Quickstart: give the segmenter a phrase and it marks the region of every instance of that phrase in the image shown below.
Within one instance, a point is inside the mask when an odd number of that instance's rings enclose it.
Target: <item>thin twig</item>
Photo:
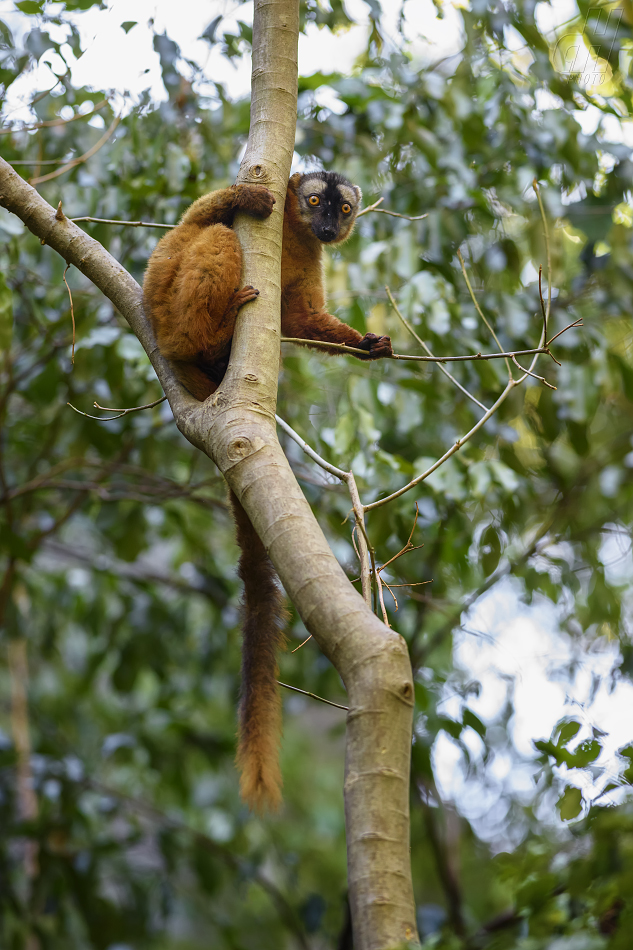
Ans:
[[[358,212],[357,217],[359,217],[371,212],[377,209],[380,204],[384,201],[384,196],[379,198],[376,202],[362,209]]]
[[[110,224],[134,227],[162,228],[167,229],[172,229],[178,226],[174,224],[159,223],[139,221],[131,221],[116,219],[106,219],[88,216],[82,216],[69,219],[75,223],[82,222],[89,222]]]
[[[429,357],[434,358],[432,352],[425,342],[421,339],[408,321],[404,317],[398,307],[388,286],[385,286],[386,293],[396,314],[407,329],[425,351]],[[439,362],[439,368],[444,375],[465,395],[485,412],[488,408],[474,396],[451,374]]]
[[[297,692],[334,707],[348,711],[349,707],[344,705],[338,704],[319,696],[318,695],[281,682],[277,680],[278,685],[289,690]]]
[[[381,609],[383,622],[389,628],[391,628],[388,618],[384,601],[384,597],[382,588],[383,584],[378,571],[375,571],[375,576],[377,585],[379,601]]]
[[[320,456],[316,452],[294,429],[279,416],[275,415],[276,422],[291,439],[297,443],[304,452],[307,455],[318,465],[331,474],[343,481],[347,482],[349,477],[349,473],[335,466],[328,462]]]
[[[549,347],[553,341],[557,339],[561,335],[571,328],[576,328],[583,327],[584,325],[581,317],[573,323],[570,324],[560,331],[553,337],[547,342],[546,346]]]
[[[290,652],[293,654],[297,652],[302,647],[312,638],[312,635],[309,635],[303,642]]]
[[[68,291],[70,302],[70,308],[72,324],[72,341],[71,362],[74,366],[75,352],[75,345],[76,329],[72,294],[66,278],[66,274],[71,265],[67,264],[63,274],[63,279]],[[61,208],[61,201],[60,206]]]
[[[382,583],[387,589],[393,598],[396,612],[398,611],[399,607],[397,599],[393,592],[392,587],[397,585],[389,585],[383,578]]]
[[[441,363],[452,362],[483,361],[499,359],[508,359],[514,356],[519,356],[537,354],[547,354],[547,350],[544,346],[514,351],[502,351],[498,353],[492,353],[454,356],[420,356],[404,354],[393,354],[381,359],[390,359],[404,361]],[[309,339],[281,337],[281,343],[291,343],[318,348],[335,350],[350,355],[360,354],[367,360],[367,351],[356,348],[349,345]]]
[[[520,365],[513,355],[512,359],[516,366],[524,373],[540,381],[549,388],[553,390],[557,390],[557,387],[550,383],[543,377],[536,374]]]
[[[121,120],[121,115],[118,115],[113,121],[107,130],[94,146],[82,155],[53,172],[51,172],[46,175],[31,179],[29,183],[33,186],[52,179],[56,178],[80,164],[84,163],[90,158],[104,145],[114,132]]]
[[[491,418],[508,396],[513,389],[523,381],[524,377],[520,380],[510,379],[504,390],[493,405],[463,437],[455,442],[447,452],[423,473],[397,491],[364,507],[365,512],[375,509],[393,500],[411,489],[429,476],[455,453]]]
[[[542,288],[542,265],[539,265],[538,285],[539,287],[539,297],[543,321],[543,326],[542,337],[543,341],[547,341],[547,313],[543,297]]]
[[[403,218],[412,221],[421,220],[427,217],[428,213],[417,216],[411,216],[394,212],[378,207],[384,200],[384,197],[381,197],[373,204],[365,208],[358,212],[357,217],[358,217],[371,212],[376,212],[383,213],[395,217]]]
[[[89,119],[108,104],[108,100],[101,100],[90,113],[78,114],[68,119],[63,119],[47,120],[33,125],[20,128],[12,128],[0,130],[0,135],[4,135],[35,130],[50,127],[55,127],[68,124],[83,119]]]
[[[69,160],[67,159],[43,160],[36,159],[32,160],[13,160],[9,163],[12,167],[16,166],[37,165],[35,166],[48,165],[59,165],[67,162]]]
[[[465,281],[470,295],[477,312],[491,334],[499,349],[500,353],[504,353],[503,348],[498,338],[494,329],[485,316],[476,298],[468,276],[463,257],[459,248],[457,254]],[[506,357],[506,365],[508,370],[509,378],[512,378],[511,368]]]
[[[108,407],[102,407],[96,402],[92,403],[95,407],[106,411],[113,411],[119,414],[109,417],[99,417],[85,413],[72,405],[71,403],[67,402],[67,405],[76,412],[88,418],[101,422],[109,422],[135,412],[153,408],[166,400],[168,396],[164,395],[152,403],[140,406],[128,408],[123,410],[108,409]]]
[[[352,470],[348,474],[347,483],[353,505],[355,520],[355,528],[358,533],[358,553],[360,568],[360,574],[362,594],[367,605],[371,608],[371,591],[370,546],[364,523],[364,511]]]
[[[416,582],[397,584],[391,584],[390,586],[395,588],[399,588],[419,586],[424,586],[429,584],[433,582],[432,578],[431,580],[426,581],[422,582]]]
[[[533,179],[533,188],[536,195],[541,215],[543,225],[544,237],[546,247],[547,269],[548,293],[546,312],[544,319],[545,324],[543,338],[543,343],[547,337],[547,326],[551,311],[551,284],[552,280],[551,257],[549,230],[546,216],[537,179]]]
[[[369,553],[371,549],[364,525],[364,511],[360,498],[354,476],[352,471],[347,472],[338,468],[325,460],[287,423],[276,414],[275,418],[277,423],[290,438],[298,444],[305,454],[326,471],[346,483],[350,492],[354,513],[356,527],[359,531],[359,542],[357,547],[352,534],[352,540],[357,551],[361,570],[362,593],[367,604],[371,607],[371,587],[369,561]]]

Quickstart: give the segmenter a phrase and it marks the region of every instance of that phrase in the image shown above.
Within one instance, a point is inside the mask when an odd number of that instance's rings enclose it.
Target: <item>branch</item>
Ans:
[[[468,276],[463,258],[460,250],[458,248],[457,254],[465,281],[470,295],[477,312],[489,331],[497,345],[501,354],[506,355],[496,334],[494,329],[485,316],[475,296]],[[506,358],[506,364],[508,371],[509,378],[512,379],[511,368]]]
[[[351,496],[357,529],[359,530],[359,546],[354,545],[360,562],[362,591],[366,603],[371,607],[371,573],[369,563],[369,549],[365,531],[363,509],[353,473],[338,468],[325,460],[283,420],[279,416],[275,415],[277,423],[295,443],[299,445],[306,455],[326,471],[347,484]]]
[[[526,376],[519,380],[511,379],[502,393],[494,404],[462,438],[457,440],[446,453],[424,472],[399,490],[384,498],[364,506],[364,512],[370,511],[390,502],[410,490],[429,476],[463,446],[494,414],[506,399],[512,390],[522,383]]]
[[[324,470],[343,481],[347,482],[350,473],[338,468],[321,457],[316,452],[292,427],[276,414],[275,419],[277,423],[283,430],[304,452],[309,457]]]
[[[348,711],[349,707],[334,702],[326,699],[315,694],[281,682],[282,681],[277,680],[278,684],[282,687],[289,690],[297,692],[331,706]]]
[[[78,114],[68,119],[63,119],[47,120],[34,125],[17,128],[0,129],[0,135],[8,135],[23,132],[32,131],[44,128],[55,127],[69,124],[76,121],[84,119],[89,119],[108,104],[108,100],[104,99],[97,104],[91,112],[83,114]]]
[[[377,207],[384,201],[384,197],[380,197],[374,204],[370,205],[358,212],[357,217],[359,217],[365,214],[372,212],[384,213],[391,216],[405,219],[411,221],[421,220],[428,217],[428,213],[416,216],[411,216],[394,212],[389,210]]]
[[[517,356],[537,354],[544,354],[551,355],[545,345],[540,347],[513,351],[483,354],[479,352],[473,355],[445,356],[420,356],[404,354],[394,354],[381,358],[404,361],[440,363],[453,362],[482,361],[500,359],[507,359]],[[281,337],[281,343],[290,343],[329,350],[336,350],[342,354],[353,355],[362,355],[367,362],[367,351],[343,344],[294,338]]]
[[[136,227],[160,228],[165,229],[172,229],[178,226],[174,224],[159,223],[139,221],[132,221],[117,219],[105,219],[88,216],[82,216],[69,219],[76,223],[81,222],[88,222],[109,224]]]
[[[109,422],[123,417],[129,414],[153,408],[166,400],[168,396],[164,395],[150,404],[118,410],[100,406],[97,402],[93,404],[96,408],[117,413],[116,415],[108,417],[100,417],[88,414],[80,410],[68,402],[66,404],[77,413],[85,417],[101,422]]]
[[[35,185],[58,177],[67,171],[86,161],[94,155],[104,145],[114,132],[121,120],[121,116],[117,116],[103,135],[92,148],[77,158],[72,160],[58,169],[43,176],[37,177],[30,180],[30,184]]]
[[[386,293],[396,314],[406,328],[426,352],[428,357],[435,359],[429,348],[426,344],[418,335],[410,324],[404,317],[398,307],[388,286],[385,286]],[[473,396],[454,376],[448,372],[440,361],[439,366],[442,373],[466,396],[485,412],[487,411],[487,407]]]

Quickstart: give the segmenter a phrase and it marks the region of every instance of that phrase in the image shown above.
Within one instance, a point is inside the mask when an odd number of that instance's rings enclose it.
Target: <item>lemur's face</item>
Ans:
[[[318,172],[305,174],[300,180],[297,187],[300,216],[320,241],[328,244],[339,243],[345,240],[350,234],[359,209],[362,195],[360,189],[335,172]]]

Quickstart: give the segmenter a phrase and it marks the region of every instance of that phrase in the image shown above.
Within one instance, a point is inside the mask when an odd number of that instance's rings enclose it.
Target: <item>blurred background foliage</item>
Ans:
[[[552,392],[533,379],[513,393],[482,431],[422,486],[370,514],[367,528],[381,564],[402,550],[420,508],[413,543],[425,545],[394,562],[383,577],[397,587],[398,611],[386,593],[390,620],[408,641],[416,674],[417,711],[411,788],[413,869],[421,935],[427,947],[586,950],[629,947],[633,923],[633,814],[627,789],[633,780],[633,745],[609,757],[589,704],[537,740],[527,759],[513,744],[513,690],[493,718],[476,714],[480,683],[454,658],[453,645],[481,600],[511,589],[517,609],[538,605],[570,648],[566,682],[582,667],[614,695],[633,673],[630,615],[633,432],[633,213],[631,143],[631,5],[578,6],[578,15],[556,34],[538,25],[546,4],[473,1],[459,10],[464,48],[442,61],[413,55],[403,35],[386,37],[379,0],[371,0],[367,48],[350,74],[316,74],[299,79],[298,166],[334,168],[361,185],[367,205],[384,196],[383,208],[424,221],[368,213],[328,265],[331,308],[358,329],[391,334],[398,352],[421,352],[388,303],[388,284],[403,314],[436,354],[477,353],[495,348],[467,292],[455,252],[462,251],[476,295],[506,350],[537,346],[541,325],[537,273],[547,262],[543,227],[531,182],[539,180],[552,248],[552,334],[581,317],[585,327],[568,331],[553,346],[561,366],[542,356],[537,371],[559,388]],[[146,405],[162,395],[142,349],[108,301],[76,272],[68,271],[76,324],[75,359],[63,261],[0,209],[0,618],[2,631],[0,733],[0,945],[6,949],[349,948],[342,790],[344,713],[294,693],[285,694],[284,810],[261,821],[239,803],[233,757],[239,662],[237,555],[221,477],[178,433],[166,404],[104,424],[71,411]],[[0,134],[1,155],[67,215],[172,223],[199,194],[233,182],[248,129],[249,103],[208,80],[165,34],[154,37],[167,97],[157,104],[147,94],[126,105],[119,126],[107,91],[73,87],[69,72],[33,95],[31,132],[7,113]],[[330,461],[355,471],[365,503],[394,491],[439,457],[483,412],[432,365],[387,362],[368,366],[285,347],[278,413]],[[91,0],[22,0],[19,31],[0,23],[0,79],[5,93],[49,51],[81,53],[81,34],[67,16],[94,6]],[[344,568],[356,578],[346,493],[283,436],[291,462]],[[283,682],[346,703],[335,671],[311,642],[281,660]],[[160,229],[83,224],[139,281]],[[470,798],[482,800],[495,829],[472,820],[436,779],[440,738],[455,749]],[[508,379],[503,360],[448,367],[480,403],[490,407]],[[340,33],[352,23],[341,0],[305,0],[301,23]],[[249,23],[231,34],[216,16],[203,35],[230,59],[249,54]],[[503,784],[499,763],[534,777],[522,795]],[[580,45],[595,72],[592,82],[568,52]],[[47,180],[42,179],[99,144],[92,157]],[[291,649],[307,635],[296,615],[290,629]]]

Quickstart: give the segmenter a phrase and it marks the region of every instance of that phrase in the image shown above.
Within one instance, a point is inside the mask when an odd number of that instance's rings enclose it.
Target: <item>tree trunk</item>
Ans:
[[[409,859],[409,778],[414,682],[404,639],[377,619],[347,579],[331,551],[277,441],[274,419],[280,346],[280,272],[283,206],[292,158],[296,125],[298,0],[255,0],[250,135],[238,181],[264,184],[274,192],[277,201],[272,216],[264,221],[243,217],[235,222],[244,253],[244,280],[261,290],[259,299],[240,310],[227,375],[214,395],[201,405],[180,387],[166,361],[161,358],[142,310],[141,290],[128,273],[95,241],[53,209],[0,158],[0,205],[17,214],[40,239],[81,270],[112,300],[143,344],[163,385],[180,431],[215,462],[248,514],[306,627],[340,674],[349,695],[346,744],[345,800],[349,887],[355,950],[383,950],[418,942]]]

